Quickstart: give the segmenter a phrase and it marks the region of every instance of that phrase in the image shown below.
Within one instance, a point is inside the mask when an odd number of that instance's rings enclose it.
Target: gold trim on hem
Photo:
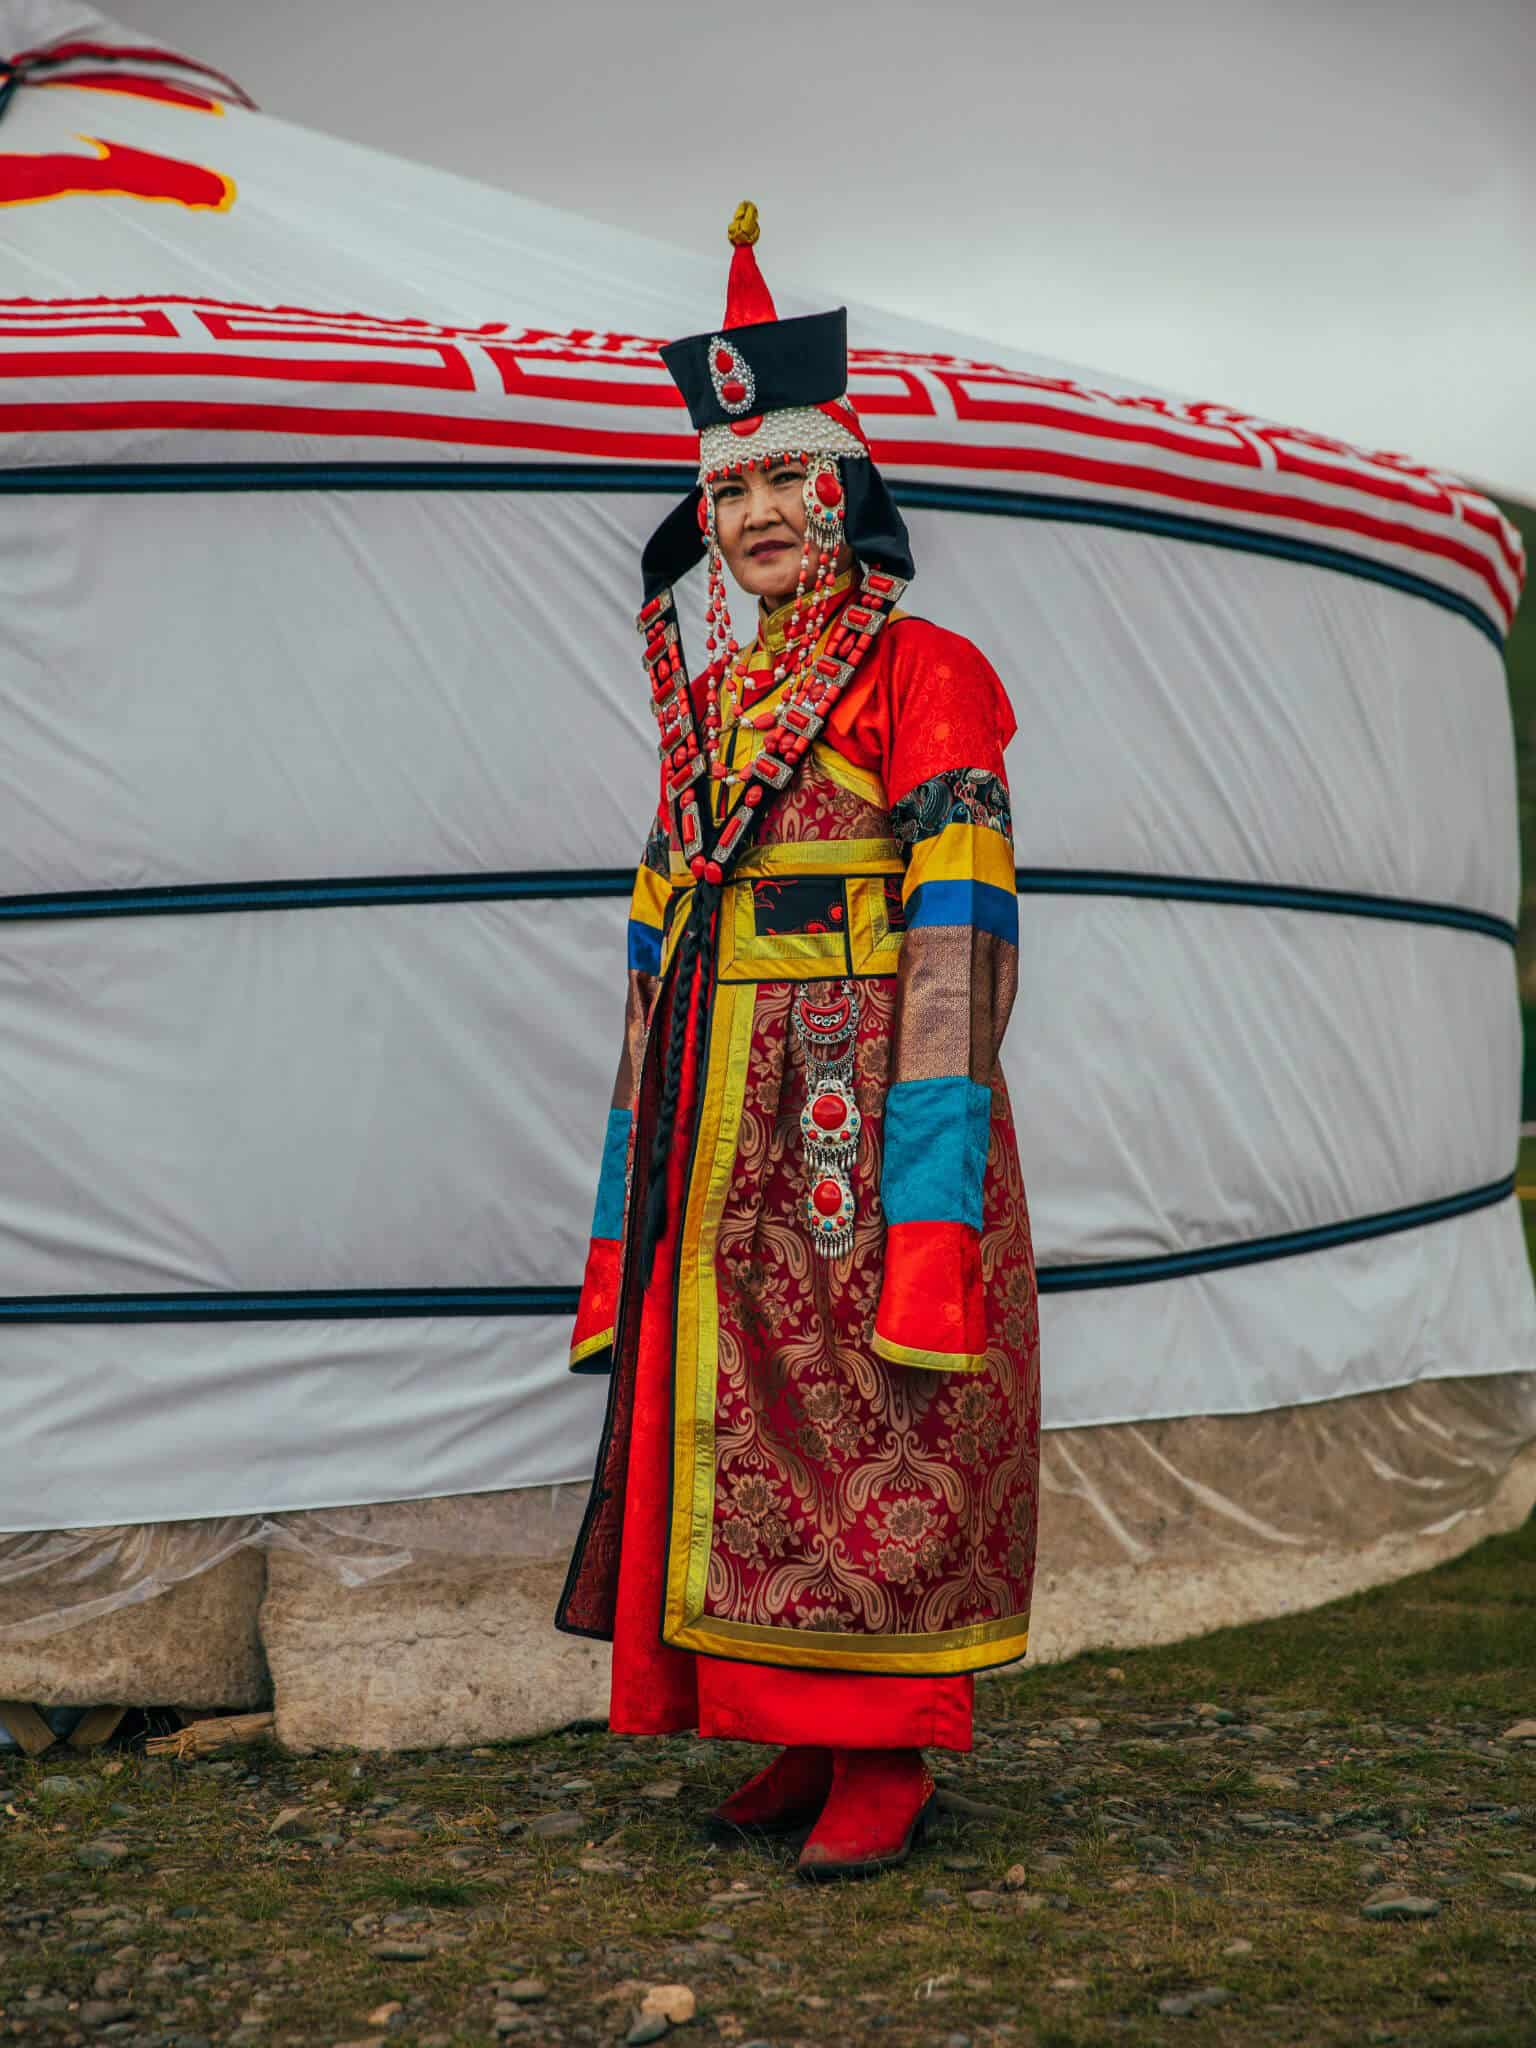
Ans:
[[[984,1367],[986,1355],[961,1352],[950,1353],[937,1350],[908,1347],[886,1338],[876,1330],[871,1337],[872,1350],[889,1362],[918,1368],[968,1373],[980,1371]]]
[[[800,1668],[921,1676],[953,1675],[1015,1661],[1027,1652],[1028,1616],[1008,1616],[997,1621],[926,1634],[898,1635],[864,1635],[770,1627],[703,1616],[675,1631],[669,1622],[662,1635],[669,1646],[754,1663]]]
[[[673,1494],[668,1550],[664,1631],[685,1627],[702,1612],[713,1529],[715,1476],[714,1422],[718,1348],[718,1303],[714,1262],[720,1220],[734,1163],[756,1010],[755,984],[716,984],[694,1163],[683,1221],[675,1317]]]
[[[614,1337],[614,1327],[610,1326],[607,1330],[593,1335],[570,1347],[568,1355],[568,1363],[573,1365],[602,1349],[612,1345]]]

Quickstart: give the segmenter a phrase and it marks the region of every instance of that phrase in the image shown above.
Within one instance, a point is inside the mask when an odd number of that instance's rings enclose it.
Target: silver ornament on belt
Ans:
[[[791,1015],[806,1067],[807,1096],[800,1120],[807,1172],[807,1189],[802,1206],[816,1252],[832,1258],[852,1249],[855,1206],[851,1175],[861,1123],[853,1092],[853,1067],[860,1003],[857,982],[847,977],[835,982],[802,985],[796,992]]]

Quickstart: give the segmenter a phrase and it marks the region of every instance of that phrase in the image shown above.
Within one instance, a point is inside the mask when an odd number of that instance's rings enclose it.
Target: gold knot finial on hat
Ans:
[[[751,201],[743,201],[738,206],[728,226],[728,238],[733,247],[752,246],[759,240],[760,228],[757,206]]]

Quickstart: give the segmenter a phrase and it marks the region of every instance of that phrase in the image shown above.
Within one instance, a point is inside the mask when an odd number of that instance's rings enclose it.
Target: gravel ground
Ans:
[[[457,2044],[727,2043],[736,2048],[1084,2048],[1098,2043],[1461,2044],[1529,2048],[1536,2042],[1536,1526],[1421,1578],[1308,1615],[1133,1655],[1095,1655],[981,1685],[975,1756],[938,1760],[946,1810],[930,1842],[903,1870],[867,1884],[810,1888],[793,1876],[794,1846],[711,1841],[702,1816],[767,1753],[685,1739],[637,1742],[590,1730],[465,1753],[291,1760],[268,1748],[187,1766],[119,1749],[89,1758],[0,1756],[0,2036],[70,2048],[334,2048],[457,2048]]]

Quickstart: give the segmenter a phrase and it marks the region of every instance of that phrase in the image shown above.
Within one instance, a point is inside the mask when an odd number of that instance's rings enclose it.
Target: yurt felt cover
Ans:
[[[40,1530],[530,1487],[588,1470],[602,1389],[566,1378],[563,1360],[620,1028],[625,897],[654,796],[654,750],[632,624],[640,541],[687,476],[693,438],[655,347],[718,317],[720,252],[688,255],[282,124],[195,66],[101,51],[133,39],[75,8],[0,1],[0,49],[91,44],[60,65],[24,67],[0,118],[0,1336],[5,1366],[0,1526]],[[1513,1187],[1520,1049],[1511,946],[1518,889],[1513,763],[1500,648],[1522,580],[1518,539],[1485,497],[1423,467],[853,308],[853,394],[915,537],[913,608],[974,636],[1000,669],[1020,723],[1010,759],[1021,897],[1020,992],[1005,1052],[1039,1255],[1048,1425],[1258,1412],[1430,1379],[1532,1370],[1536,1327]]]

